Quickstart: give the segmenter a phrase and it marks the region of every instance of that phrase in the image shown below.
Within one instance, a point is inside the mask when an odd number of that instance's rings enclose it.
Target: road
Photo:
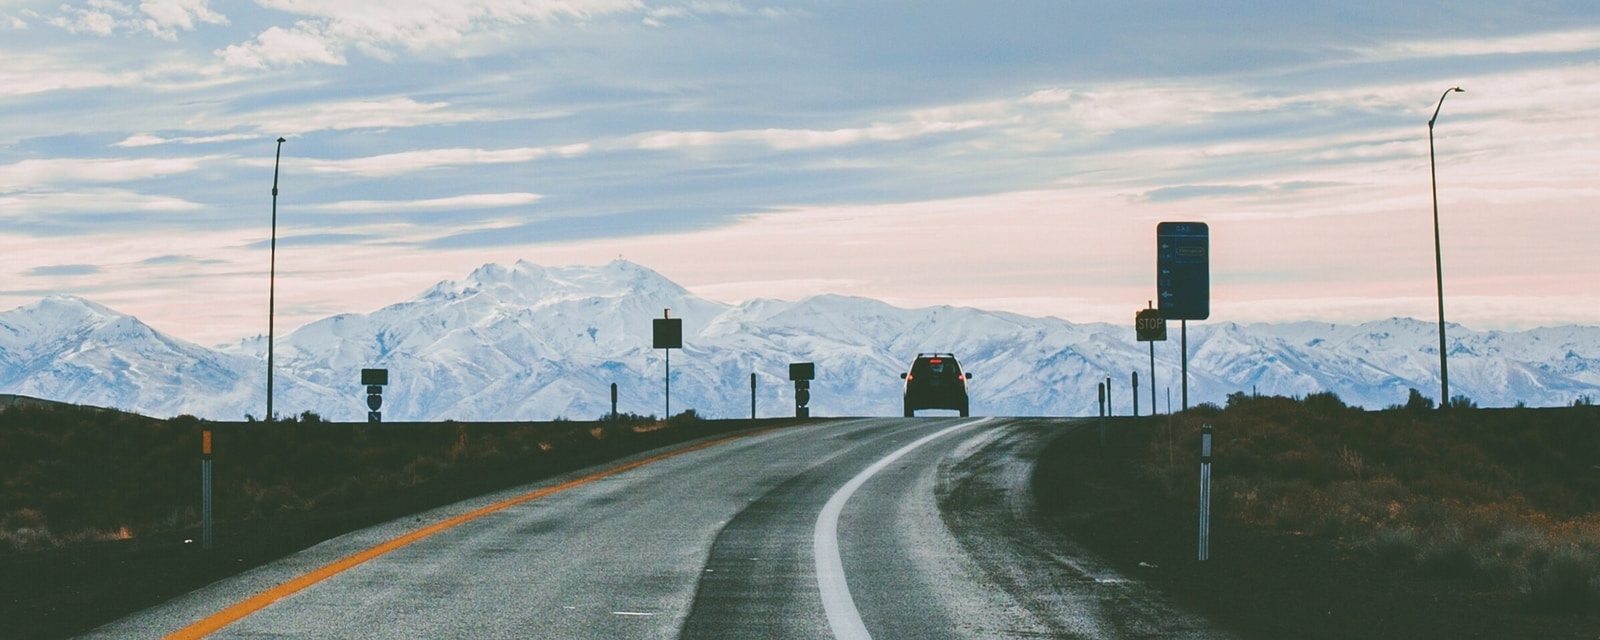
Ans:
[[[633,459],[445,507],[340,537],[97,629],[89,637],[340,638],[855,638],[1224,637],[1221,633],[1039,526],[1028,483],[1035,454],[1072,421],[925,418],[828,421],[777,429]]]

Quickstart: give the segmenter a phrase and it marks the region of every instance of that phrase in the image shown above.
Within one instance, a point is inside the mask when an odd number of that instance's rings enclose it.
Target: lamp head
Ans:
[[[1463,91],[1465,90],[1460,87],[1454,87],[1452,90],[1455,92],[1465,92]]]
[[[286,138],[280,137],[275,141],[281,144],[282,143],[286,142]],[[1460,88],[1455,90],[1460,91]]]

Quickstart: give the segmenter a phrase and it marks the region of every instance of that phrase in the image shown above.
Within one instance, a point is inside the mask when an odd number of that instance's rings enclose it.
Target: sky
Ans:
[[[1447,88],[1435,135],[1447,319],[1479,330],[1600,323],[1600,179],[1600,3],[1585,1],[1351,2],[770,2],[751,0],[254,0],[0,0],[0,310],[67,293],[108,305],[178,337],[211,346],[265,333],[274,158],[280,136],[276,313],[280,332],[335,313],[375,311],[487,263],[601,264],[620,257],[652,268],[704,297],[727,302],[831,293],[872,297],[905,307],[954,304],[1089,322],[1126,322],[1155,295],[1155,226],[1162,221],[1201,221],[1211,225],[1211,322],[1364,321],[1400,316],[1437,320],[1427,122]]]

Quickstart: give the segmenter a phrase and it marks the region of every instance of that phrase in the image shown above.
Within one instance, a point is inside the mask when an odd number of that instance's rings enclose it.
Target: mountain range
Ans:
[[[1150,413],[1149,346],[1135,341],[1133,325],[1089,324],[951,306],[905,309],[867,298],[823,295],[792,301],[760,299],[733,306],[701,298],[646,267],[620,260],[603,266],[545,267],[526,262],[485,265],[461,280],[441,282],[414,298],[367,314],[343,314],[310,323],[277,340],[274,408],[283,416],[309,410],[335,420],[365,420],[367,407],[359,369],[378,366],[390,370],[382,409],[387,420],[498,420],[593,419],[609,412],[609,385],[620,386],[620,411],[659,415],[665,411],[663,351],[651,349],[651,321],[668,309],[684,322],[684,348],[671,355],[671,411],[692,408],[705,417],[749,416],[751,372],[756,374],[760,416],[793,415],[793,390],[787,376],[789,362],[816,362],[812,415],[896,415],[900,410],[900,375],[918,352],[952,352],[974,376],[970,384],[974,415],[1096,415],[1098,383],[1111,377],[1114,414],[1131,414],[1130,373],[1139,372],[1141,413]],[[136,319],[79,297],[56,296],[0,314],[0,392],[168,416],[182,414],[229,421],[265,413],[265,340],[259,337],[210,349],[163,334]],[[1376,409],[1405,402],[1409,389],[1438,394],[1436,324],[1399,318],[1360,324],[1195,322],[1189,328],[1190,403],[1219,402],[1234,391],[1293,396],[1332,390],[1348,403]],[[1451,324],[1448,330],[1452,391],[1485,406],[1552,406],[1600,396],[1600,327],[1567,326],[1520,331],[1475,331]],[[1179,401],[1177,330],[1155,349],[1156,396],[1163,410]]]

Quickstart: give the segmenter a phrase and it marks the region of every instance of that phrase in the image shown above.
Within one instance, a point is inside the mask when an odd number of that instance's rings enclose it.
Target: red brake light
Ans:
[[[908,381],[913,380],[914,376],[908,373],[905,379]]]
[[[932,359],[931,358],[928,362],[931,364],[939,364],[943,362],[942,359],[936,358]]]

